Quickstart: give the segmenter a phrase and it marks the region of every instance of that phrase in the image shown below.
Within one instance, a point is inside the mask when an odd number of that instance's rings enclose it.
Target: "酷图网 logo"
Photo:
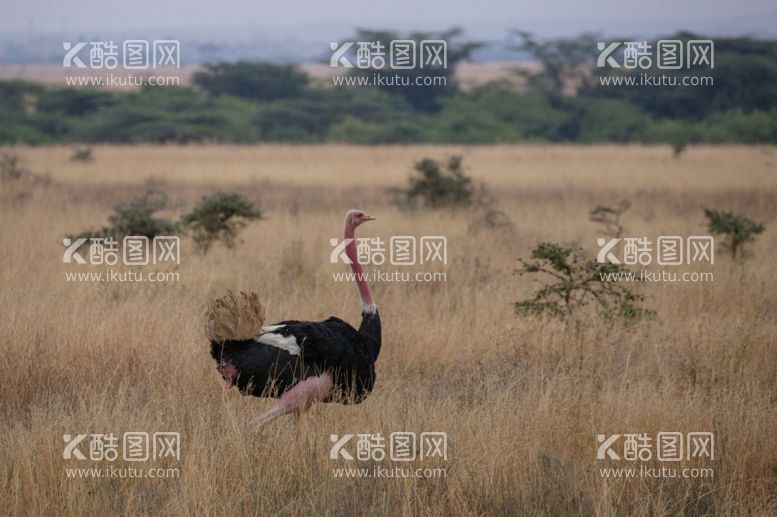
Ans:
[[[124,461],[137,462],[145,462],[151,460],[162,460],[169,459],[180,460],[180,434],[176,432],[124,432],[120,440],[114,433],[70,434],[63,434],[65,445],[62,456],[64,460],[91,461],[116,461],[120,456]]]
[[[699,263],[714,264],[714,238],[710,236],[690,236],[686,238],[679,236],[659,236],[654,243],[648,237],[606,238],[597,238],[598,249],[597,263],[606,263],[647,266],[654,261],[659,265],[677,265]],[[617,255],[615,249],[622,242],[622,254]]]
[[[423,432],[419,433],[403,431],[390,433],[388,438],[381,433],[363,433],[339,435],[335,434],[330,435],[330,440],[333,444],[328,457],[332,460],[359,461],[381,461],[387,458],[395,462],[436,459],[448,460],[448,443],[447,434],[443,432]]]
[[[681,40],[658,40],[654,45],[647,41],[627,41],[597,42],[598,53],[597,62],[597,68],[619,68],[648,70],[654,67],[665,70],[689,69],[703,67],[714,69],[714,42],[710,40],[689,40],[685,43]],[[623,52],[618,54],[622,48]]]
[[[80,249],[89,243],[87,254],[89,265],[116,265],[121,257],[123,265],[136,266],[167,263],[180,264],[180,236],[157,236],[151,239],[145,236],[125,236],[122,240],[121,254],[119,247],[119,242],[112,237],[98,237],[73,239],[67,238],[63,239],[63,244],[66,248],[63,257],[63,263],[87,264],[87,260],[81,255]]]
[[[596,438],[597,442],[597,460],[627,461],[650,461],[654,459],[663,462],[671,462],[684,460],[704,459],[714,460],[714,433],[710,432],[659,432],[654,435],[646,433],[598,434]]]
[[[414,40],[402,39],[390,41],[388,45],[380,41],[360,41],[330,42],[330,49],[333,53],[330,57],[330,67],[384,70],[385,69],[397,70],[420,69],[447,69],[447,44],[446,40],[436,39],[422,40],[418,42]]]
[[[330,243],[333,248],[330,254],[330,263],[340,263],[351,264],[351,260],[346,253],[346,247],[353,242],[356,242],[357,258],[357,263],[364,265],[370,264],[379,266],[385,264],[387,257],[390,264],[396,266],[406,266],[435,263],[447,264],[447,236],[423,236],[419,238],[412,236],[391,236],[387,254],[386,241],[379,237],[371,237],[343,239],[331,238]]]
[[[106,41],[97,41],[63,42],[63,48],[65,52],[62,63],[63,68],[71,68],[100,70],[104,69],[113,70],[121,64],[124,69],[135,70],[142,70],[152,68],[180,68],[180,42],[176,40],[141,40],[131,39],[123,41],[121,45],[112,40]]]

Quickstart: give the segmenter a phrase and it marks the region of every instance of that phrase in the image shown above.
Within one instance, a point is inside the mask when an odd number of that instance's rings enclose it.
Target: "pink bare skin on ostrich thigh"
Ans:
[[[230,362],[226,362],[220,366],[219,370],[226,384],[227,388],[230,388],[236,384],[239,372],[236,366]]]

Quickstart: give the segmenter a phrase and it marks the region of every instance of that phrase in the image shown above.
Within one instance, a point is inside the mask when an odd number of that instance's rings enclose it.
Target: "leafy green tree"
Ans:
[[[768,110],[777,104],[777,41],[761,41],[750,38],[715,38],[714,68],[708,67],[684,68],[679,70],[659,69],[654,59],[650,69],[594,68],[592,78],[624,76],[637,76],[644,73],[653,76],[664,75],[678,86],[658,88],[638,82],[633,86],[615,88],[601,85],[598,80],[589,82],[580,92],[581,96],[625,100],[656,118],[667,118],[700,121],[716,113],[738,110],[748,113],[758,110]],[[682,41],[685,48],[689,40],[705,40],[706,36],[685,32],[661,38]],[[682,80],[690,77],[712,77],[713,84],[683,87]],[[657,41],[650,41],[653,49]]]
[[[131,199],[114,207],[114,213],[108,219],[110,226],[105,234],[119,238],[129,235],[144,236],[151,238],[162,235],[174,235],[178,229],[176,224],[167,219],[156,217],[155,213],[165,208],[167,204],[166,196],[159,194],[147,194],[143,196]]]
[[[754,241],[756,236],[762,233],[766,227],[761,223],[757,223],[746,216],[729,212],[704,208],[704,212],[708,222],[708,230],[714,235],[719,235],[723,236],[722,247],[730,252],[731,256],[735,259],[744,257],[744,246],[748,243]]]
[[[76,89],[61,89],[45,90],[38,95],[36,108],[44,113],[78,117],[93,113],[105,107],[116,105],[119,100],[116,95],[108,91],[93,89]]]
[[[440,32],[415,32],[403,35],[396,32],[364,29],[358,30],[353,40],[380,44],[386,53],[385,69],[377,69],[370,67],[363,69],[353,68],[351,74],[372,76],[383,71],[396,78],[396,85],[385,85],[380,87],[388,93],[401,96],[415,109],[424,112],[436,112],[441,108],[443,99],[456,93],[458,89],[455,80],[455,71],[458,64],[469,59],[474,51],[481,47],[483,43],[463,40],[464,29],[456,27]],[[417,53],[422,40],[443,40],[447,42],[447,66],[434,65],[423,67],[418,65],[411,69],[402,70],[389,68],[388,58],[390,50],[390,43],[394,40],[415,40]],[[435,76],[443,78],[442,83],[429,85],[416,83],[416,79],[428,76]]]
[[[0,111],[15,112],[19,113],[24,112],[27,107],[29,99],[36,99],[45,89],[42,84],[35,83],[28,81],[15,81],[0,81]]]
[[[518,259],[522,266],[517,270],[520,275],[542,275],[549,280],[531,298],[514,303],[516,312],[522,315],[533,315],[546,314],[563,319],[569,319],[590,302],[595,302],[600,313],[607,319],[623,318],[628,320],[648,315],[652,313],[636,304],[644,298],[630,289],[608,279],[608,275],[624,271],[620,265],[609,263],[601,263],[585,259],[581,250],[575,250],[552,242],[544,242],[532,249],[531,260]]]
[[[177,224],[167,219],[155,216],[157,212],[165,208],[167,203],[167,197],[161,194],[149,193],[142,196],[130,199],[115,206],[114,211],[108,218],[108,225],[98,230],[88,230],[72,238],[109,237],[119,240],[126,236],[144,236],[152,239],[157,236],[167,236],[176,235],[179,229]]]
[[[188,214],[183,217],[182,225],[192,232],[194,241],[203,254],[207,252],[214,242],[221,241],[229,248],[233,246],[238,233],[243,228],[251,221],[261,219],[261,213],[253,204],[240,194],[233,193],[218,192],[209,196],[203,197],[199,204]]]
[[[524,70],[515,71],[520,75],[527,78],[531,88],[552,96],[561,96],[568,88],[575,89],[584,87],[590,84],[591,78],[591,70],[595,63],[596,55],[596,42],[601,39],[599,35],[592,33],[583,33],[576,37],[541,39],[528,31],[514,29],[510,35],[520,40],[511,46],[512,50],[528,53],[541,64],[541,69],[537,72],[531,72]]]
[[[306,92],[309,82],[309,77],[294,65],[281,65],[263,62],[253,63],[242,61],[234,63],[228,63],[224,62],[212,65],[206,65],[204,70],[193,74],[192,83],[213,95],[229,95],[257,101],[266,101],[299,98]]]
[[[335,106],[326,103],[303,99],[299,99],[292,101],[279,101],[263,105],[254,118],[253,123],[259,130],[264,141],[319,142],[323,140],[333,122],[341,118],[341,114],[337,112]]]
[[[442,208],[472,205],[475,190],[472,179],[465,172],[462,165],[462,156],[452,155],[443,162],[428,158],[424,158],[414,164],[415,174],[410,177],[408,187],[397,201],[400,206],[414,207],[419,204],[431,208]]]

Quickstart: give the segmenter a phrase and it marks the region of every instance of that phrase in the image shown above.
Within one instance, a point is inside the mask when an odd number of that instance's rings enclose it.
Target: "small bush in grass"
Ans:
[[[688,146],[688,141],[682,138],[673,138],[671,142],[672,152],[674,158],[677,159],[685,152]]]
[[[512,222],[508,215],[503,211],[490,206],[486,206],[480,210],[469,226],[468,231],[475,233],[485,230],[496,230],[506,232],[512,231],[514,227]]]
[[[415,174],[409,178],[409,187],[401,192],[401,196],[396,200],[400,206],[409,207],[423,206],[430,208],[439,208],[469,206],[474,202],[475,188],[472,180],[463,169],[461,156],[450,156],[444,161],[425,158],[415,163],[414,168]]]
[[[28,172],[21,162],[21,160],[17,155],[5,152],[0,155],[0,179],[3,183],[13,181],[19,180],[27,174]]]
[[[627,199],[623,199],[614,207],[599,205],[591,211],[589,217],[592,222],[603,224],[605,233],[617,239],[621,236],[623,229],[620,219],[623,214],[630,208],[631,202]]]
[[[143,196],[134,198],[122,203],[117,204],[114,208],[114,213],[108,217],[109,225],[97,230],[89,230],[71,238],[110,237],[119,240],[126,236],[145,236],[151,239],[157,236],[170,236],[178,233],[178,225],[170,220],[158,217],[154,214],[165,207],[168,199],[164,195],[150,193]]]
[[[110,225],[110,233],[118,238],[129,235],[152,237],[163,235],[171,235],[177,232],[178,228],[174,222],[155,216],[155,212],[164,209],[167,203],[166,196],[159,194],[147,194],[141,197],[131,199],[114,207],[114,214],[108,217]]]
[[[196,244],[202,253],[206,253],[214,242],[221,241],[228,247],[233,247],[238,232],[252,220],[261,219],[261,213],[253,204],[240,194],[219,192],[209,196],[204,197],[194,209],[182,219],[183,226],[192,232],[192,236]]]
[[[94,160],[92,147],[82,147],[80,148],[75,148],[70,158],[71,161],[86,162],[90,162]]]
[[[711,209],[704,208],[704,212],[708,222],[708,230],[714,235],[719,235],[723,236],[722,247],[729,252],[734,259],[740,258],[744,258],[745,254],[744,246],[748,243],[754,241],[756,236],[762,233],[766,227],[761,223],[757,223],[743,215]]]
[[[596,303],[599,313],[609,320],[619,318],[630,320],[653,313],[636,305],[644,298],[630,289],[607,279],[607,275],[625,272],[620,265],[598,262],[585,259],[581,249],[575,250],[554,243],[544,242],[532,249],[531,260],[518,259],[522,265],[518,270],[520,275],[530,274],[543,276],[547,281],[531,298],[514,303],[516,312],[522,315],[533,315],[546,314],[563,319],[567,319],[575,314],[578,310],[592,302]]]
[[[512,233],[514,227],[512,221],[507,213],[497,208],[495,199],[490,193],[484,184],[480,183],[477,187],[473,204],[475,206],[474,215],[468,229],[469,233],[479,233],[483,231],[497,231],[506,234]]]

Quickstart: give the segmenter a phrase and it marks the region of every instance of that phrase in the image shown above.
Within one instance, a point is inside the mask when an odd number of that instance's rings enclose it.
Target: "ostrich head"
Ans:
[[[347,212],[346,219],[346,224],[354,228],[367,221],[375,220],[375,217],[368,215],[364,211],[356,209],[352,209]]]
[[[352,209],[347,212],[345,222],[344,238],[347,243],[345,250],[347,256],[351,267],[356,276],[355,281],[358,288],[363,307],[363,312],[375,313],[376,308],[369,287],[365,278],[364,278],[362,265],[359,263],[357,255],[357,248],[354,237],[354,229],[365,222],[375,220],[375,217],[368,215],[363,210]]]

